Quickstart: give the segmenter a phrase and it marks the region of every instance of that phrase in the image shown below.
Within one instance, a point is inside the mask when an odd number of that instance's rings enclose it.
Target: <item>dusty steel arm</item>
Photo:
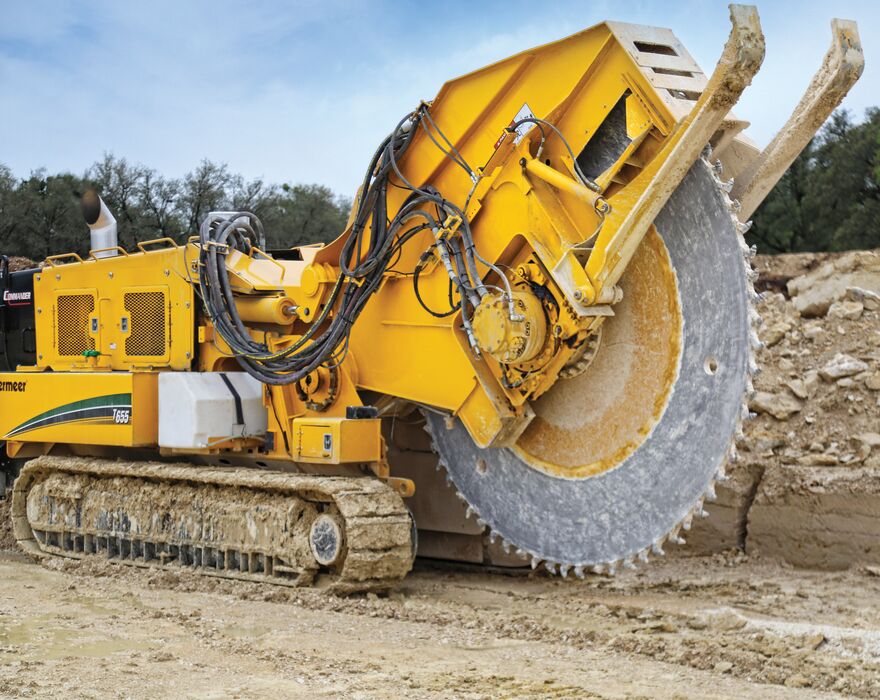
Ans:
[[[688,116],[679,124],[664,148],[630,185],[637,199],[632,206],[617,206],[618,214],[613,210],[607,217],[602,231],[585,267],[594,289],[585,291],[586,302],[600,303],[612,294],[616,284],[648,229],[730,110],[759,69],[765,53],[765,45],[756,7],[731,4],[730,12],[732,29],[718,63],[703,93]]]
[[[737,177],[730,195],[741,202],[740,218],[744,221],[750,217],[832,112],[837,108],[850,89],[861,75],[864,67],[864,58],[856,23],[848,20],[834,19],[832,23],[832,43],[823,60],[822,66],[814,76],[803,97],[788,120],[771,142]]]

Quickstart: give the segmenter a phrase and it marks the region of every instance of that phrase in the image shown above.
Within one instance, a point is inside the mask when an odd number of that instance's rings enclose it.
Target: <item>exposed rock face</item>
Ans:
[[[788,283],[787,288],[797,310],[803,317],[814,317],[824,315],[834,303],[846,298],[848,288],[857,288],[880,295],[880,255],[875,251],[857,251],[830,259],[808,274],[793,278]]]
[[[696,521],[687,535],[687,545],[676,552],[684,554],[701,554],[745,547],[747,515],[752,503],[761,477],[762,467],[759,463],[751,463],[733,469],[729,480],[716,486],[717,502],[706,504],[705,508],[709,514],[708,518]]]
[[[705,504],[710,517],[695,522],[683,552],[701,554],[736,547],[783,559],[797,566],[835,568],[876,562],[880,543],[880,303],[880,257],[875,251],[836,255],[791,255],[756,258],[756,265],[769,289],[790,290],[791,300],[781,293],[765,292],[758,309],[764,321],[760,334],[765,347],[756,354],[760,373],[754,380],[756,391],[748,403],[756,418],[745,423],[743,438],[738,441],[739,461],[727,467],[732,480],[717,487],[718,502]]]
[[[786,465],[767,470],[758,488],[758,492],[748,515],[747,551],[782,559],[798,566],[825,569],[844,569],[855,563],[880,564],[880,467],[840,468],[808,468]]]

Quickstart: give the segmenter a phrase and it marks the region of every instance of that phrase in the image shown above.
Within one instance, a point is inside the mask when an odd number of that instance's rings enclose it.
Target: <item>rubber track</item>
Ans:
[[[173,485],[226,487],[270,494],[286,494],[309,503],[320,504],[334,503],[344,522],[347,553],[338,571],[322,571],[317,580],[321,586],[340,593],[388,589],[394,587],[411,569],[413,558],[411,518],[405,505],[397,493],[380,480],[370,477],[318,476],[239,468],[199,467],[185,464],[116,461],[75,457],[42,456],[30,461],[22,470],[14,485],[11,506],[15,538],[24,551],[38,558],[60,556],[84,559],[98,558],[97,554],[63,550],[58,547],[45,548],[36,538],[27,514],[27,498],[29,490],[53,474],[82,475],[99,479],[122,478],[165,484],[172,490]],[[318,568],[304,569],[293,579],[227,569],[215,570],[192,565],[191,571],[227,578],[297,586],[312,583]],[[155,568],[184,567],[180,562],[164,563],[140,559],[100,557],[108,561]],[[89,533],[99,537],[132,537],[131,533],[123,532]]]

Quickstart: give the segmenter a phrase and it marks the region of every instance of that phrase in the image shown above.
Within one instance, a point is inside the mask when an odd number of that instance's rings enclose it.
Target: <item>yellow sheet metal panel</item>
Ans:
[[[301,462],[335,464],[379,461],[382,457],[381,419],[311,418],[298,418],[293,421],[293,429],[295,441],[295,458]]]
[[[18,442],[123,446],[148,446],[156,444],[158,420],[157,397],[157,377],[156,373],[96,372],[92,373],[70,372],[0,373],[0,439]]]
[[[192,361],[194,338],[194,299],[184,248],[175,247],[93,260],[50,265],[35,277],[36,332],[39,367],[57,370],[101,371],[161,368],[188,369]]]

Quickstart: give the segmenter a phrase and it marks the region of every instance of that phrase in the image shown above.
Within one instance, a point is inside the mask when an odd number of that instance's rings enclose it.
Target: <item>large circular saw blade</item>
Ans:
[[[723,468],[740,421],[750,362],[750,286],[742,239],[727,198],[707,162],[698,161],[665,206],[621,281],[625,299],[604,323],[602,341],[588,370],[573,379],[561,379],[533,405],[536,417],[514,448],[480,449],[460,423],[429,412],[426,419],[437,451],[456,488],[490,532],[551,570],[611,569],[660,550],[663,543],[702,510],[703,500],[714,493],[713,483]]]

